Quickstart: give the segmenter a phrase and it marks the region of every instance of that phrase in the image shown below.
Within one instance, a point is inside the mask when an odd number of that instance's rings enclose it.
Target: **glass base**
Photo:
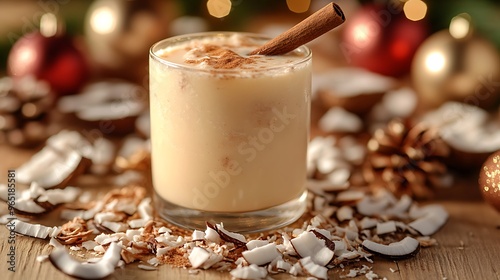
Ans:
[[[299,197],[295,199],[280,205],[258,211],[230,213],[224,212],[207,212],[185,208],[171,203],[163,199],[155,193],[154,199],[155,201],[155,207],[161,217],[169,222],[178,226],[193,229],[205,230],[207,221],[215,223],[223,223],[225,228],[231,231],[242,233],[252,233],[265,231],[280,228],[295,222],[304,212],[306,208],[307,191],[304,191]]]

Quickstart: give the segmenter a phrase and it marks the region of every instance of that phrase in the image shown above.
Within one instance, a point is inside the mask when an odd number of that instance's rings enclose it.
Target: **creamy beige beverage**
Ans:
[[[305,46],[283,56],[246,56],[249,52],[266,41],[244,34],[211,34],[171,40],[167,46],[153,46],[150,61],[150,99],[153,185],[158,197],[178,207],[203,211],[230,213],[256,211],[278,206],[304,196],[306,175],[306,160],[310,107],[311,71],[310,51]]]

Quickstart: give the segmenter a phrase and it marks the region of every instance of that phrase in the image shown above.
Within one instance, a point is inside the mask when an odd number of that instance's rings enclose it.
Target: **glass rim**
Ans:
[[[171,37],[158,41],[151,46],[149,52],[149,56],[156,61],[169,67],[183,70],[201,72],[209,72],[212,74],[233,74],[245,72],[249,72],[258,73],[273,70],[277,70],[285,68],[290,68],[307,62],[312,59],[312,50],[304,44],[293,51],[300,50],[306,55],[295,61],[290,62],[277,65],[273,65],[268,67],[255,69],[214,69],[212,68],[208,69],[198,68],[194,66],[176,63],[163,58],[156,54],[158,47],[167,43],[171,43],[163,47],[177,43],[186,42],[192,39],[214,36],[221,36],[228,37],[237,34],[248,36],[254,39],[269,41],[271,38],[262,34],[246,32],[218,31],[209,31],[211,32],[190,33]]]

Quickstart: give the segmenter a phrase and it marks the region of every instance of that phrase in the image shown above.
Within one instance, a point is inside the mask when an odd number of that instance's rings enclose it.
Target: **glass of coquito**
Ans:
[[[243,232],[253,232],[267,230],[290,224],[301,216],[306,206],[306,158],[310,117],[311,71],[311,52],[305,45],[283,55],[269,56],[247,54],[270,39],[255,34],[228,32],[210,32],[173,37],[159,42],[150,49],[150,97],[152,164],[152,177],[155,194],[155,206],[161,217],[174,224],[190,228],[204,228],[207,221],[221,223],[228,229]]]

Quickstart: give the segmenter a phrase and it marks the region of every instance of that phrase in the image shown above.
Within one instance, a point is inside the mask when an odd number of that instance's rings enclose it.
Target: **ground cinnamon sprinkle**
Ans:
[[[215,69],[233,69],[239,67],[246,64],[250,64],[255,62],[254,58],[249,58],[243,57],[232,51],[228,49],[214,45],[203,45],[200,49],[204,54],[204,56],[197,59],[186,59],[185,62],[189,64],[194,64],[205,63],[214,68]]]
[[[185,252],[185,251],[179,248],[174,248],[174,249],[168,252],[164,255],[158,257],[158,258],[162,263],[171,265],[175,267],[182,267],[184,268],[191,267],[191,265],[188,259],[184,256]]]

